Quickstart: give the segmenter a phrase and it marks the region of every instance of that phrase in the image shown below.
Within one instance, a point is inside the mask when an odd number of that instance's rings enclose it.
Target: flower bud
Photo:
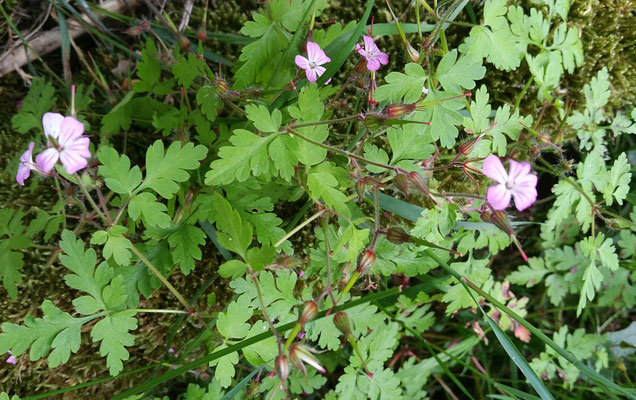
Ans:
[[[413,48],[410,44],[411,43],[406,42],[406,46],[408,55],[412,62],[417,63],[418,63],[419,59],[419,52]]]
[[[363,123],[368,129],[373,130],[378,128],[384,124],[385,120],[384,116],[378,113],[366,113],[363,119]]]
[[[317,313],[317,309],[318,311],[317,304],[312,300],[310,300],[306,302],[303,310],[299,318],[298,322],[302,325],[312,320],[315,316]]]
[[[480,219],[485,222],[490,223],[491,221],[491,212],[488,210],[484,210],[480,212]]]
[[[355,67],[355,71],[360,74],[365,72],[367,63],[366,58],[362,57],[356,65]]]
[[[494,210],[490,216],[490,220],[493,224],[506,233],[511,236],[514,236],[514,231],[511,225],[507,215],[503,210]]]
[[[408,179],[417,189],[426,194],[430,193],[429,192],[428,188],[425,181],[419,173],[415,171],[413,171],[408,174]]]
[[[364,180],[360,179],[356,181],[355,188],[358,195],[360,201],[361,201],[364,195],[365,191],[365,184]]]
[[[280,355],[276,358],[275,363],[276,371],[281,381],[286,381],[289,374],[289,369],[287,359],[287,357],[283,355]]]
[[[323,374],[326,370],[320,365],[319,361],[312,353],[317,352],[313,349],[298,343],[297,343],[289,347],[289,358],[293,365],[294,365],[306,375],[306,369],[304,365],[305,363],[310,365]]]
[[[538,142],[544,145],[546,145],[550,144],[550,137],[547,135],[542,134],[538,133],[537,136],[537,138]]]
[[[394,179],[394,182],[398,188],[405,196],[408,200],[408,189],[409,191],[408,180],[406,174],[402,173],[397,173]]]
[[[462,144],[459,149],[460,153],[464,155],[464,156],[468,156],[472,151],[478,142],[482,139],[483,135],[478,135],[478,136]]]
[[[368,271],[374,264],[376,260],[376,256],[374,252],[370,250],[365,250],[362,254],[362,256],[357,269],[357,270],[361,276],[362,275]]]
[[[203,26],[203,23],[197,32],[197,39],[203,42],[206,40],[207,36],[207,31],[204,24]]]
[[[352,335],[351,326],[350,322],[346,313],[341,311],[334,315],[334,317],[333,321],[336,327],[347,337],[351,335]]]
[[[223,79],[217,77],[215,80],[215,84],[218,89],[219,93],[222,94],[226,92],[228,87],[227,82]]]
[[[417,107],[416,104],[401,104],[392,104],[388,105],[385,109],[386,116],[390,119],[396,119],[407,113],[414,111]]]
[[[387,240],[392,243],[397,244],[410,243],[412,240],[411,236],[403,229],[398,227],[393,227],[388,229],[386,236]]]

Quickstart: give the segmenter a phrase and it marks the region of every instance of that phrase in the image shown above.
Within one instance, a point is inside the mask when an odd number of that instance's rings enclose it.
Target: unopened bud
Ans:
[[[362,275],[368,271],[374,264],[376,260],[376,256],[374,252],[370,250],[365,250],[362,254],[362,256],[357,269],[357,270],[361,276]]]
[[[364,195],[365,191],[365,184],[364,180],[360,179],[356,181],[355,188],[358,195],[360,201],[361,201]]]
[[[334,317],[333,321],[336,327],[347,337],[351,335],[352,335],[351,326],[350,322],[346,313],[341,311],[334,315]]]
[[[365,80],[361,77],[356,77],[356,78],[354,81],[355,86],[360,89],[364,89],[366,88],[366,84]]]
[[[514,231],[511,225],[507,215],[503,210],[496,210],[491,213],[490,217],[490,221],[496,226],[500,229],[505,232],[510,236],[514,236]]]
[[[227,83],[224,79],[216,78],[215,82],[216,86],[217,87],[220,94],[222,94],[226,92],[228,87]]]
[[[464,156],[468,156],[472,151],[479,141],[482,139],[483,135],[478,135],[477,137],[470,140],[462,144],[459,149],[460,153],[464,155]]]
[[[415,110],[417,106],[416,104],[389,104],[385,109],[386,116],[390,119],[395,119],[399,118],[405,114],[411,112]]]
[[[411,236],[403,229],[398,227],[393,227],[388,229],[386,236],[388,241],[395,244],[399,244],[410,243],[412,240]]]
[[[204,25],[201,25],[200,29],[197,32],[197,39],[203,42],[204,41],[206,40],[207,36],[207,31]]]
[[[408,179],[417,189],[426,194],[429,194],[429,191],[425,181],[419,173],[415,171],[413,171],[408,174]]]
[[[355,71],[360,74],[364,72],[365,72],[367,63],[366,58],[362,57],[356,65],[355,67]]]
[[[189,49],[191,44],[190,40],[185,37],[182,34],[178,41],[179,45],[182,50],[187,50]]]
[[[408,180],[406,174],[402,173],[397,173],[394,179],[394,181],[399,190],[404,194],[407,199],[408,199],[408,189],[409,191]]]
[[[480,213],[480,219],[483,221],[488,223],[491,222],[491,212],[487,210],[485,210]]]
[[[541,134],[537,134],[537,139],[541,144],[546,145],[550,143],[550,137],[547,135]]]
[[[384,124],[385,120],[384,116],[378,113],[374,113],[373,112],[369,113],[366,113],[364,116],[363,123],[368,129],[373,130],[378,128]]]
[[[317,305],[313,300],[310,300],[306,302],[303,310],[299,318],[298,322],[302,325],[312,320],[315,316],[316,315],[318,310]]]
[[[407,51],[409,58],[413,61],[411,62],[417,63],[419,59],[419,52],[413,48],[410,44],[411,43],[406,42]]]
[[[281,381],[286,381],[288,377],[289,373],[289,369],[287,359],[287,357],[283,355],[279,355],[276,359],[275,361],[276,371]]]

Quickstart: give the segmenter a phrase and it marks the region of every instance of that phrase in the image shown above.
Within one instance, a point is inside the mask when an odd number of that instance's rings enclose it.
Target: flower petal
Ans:
[[[372,53],[374,49],[377,49],[377,47],[374,42],[373,38],[371,36],[363,35],[364,46],[367,53]]]
[[[531,167],[529,163],[523,162],[519,163],[514,160],[509,160],[509,172],[508,177],[509,181],[515,185],[522,178],[530,173]]]
[[[59,136],[60,131],[62,122],[64,118],[64,116],[58,113],[47,112],[43,115],[42,119],[42,123],[45,135],[57,140]]]
[[[356,50],[361,56],[366,57],[366,53],[364,49],[357,43],[356,44]]]
[[[307,79],[311,82],[316,82],[318,77],[317,78],[316,72],[314,69],[308,68],[304,71],[306,71],[306,75]]]
[[[498,156],[493,155],[489,155],[484,161],[482,166],[482,170],[485,175],[496,181],[501,184],[505,184],[508,178],[508,175],[501,161]]]
[[[296,55],[295,59],[295,63],[299,68],[307,70],[308,68],[309,70],[309,63],[308,59],[300,55]]]
[[[19,185],[24,186],[24,181],[29,178],[31,170],[31,169],[30,165],[25,165],[27,164],[20,163],[18,167],[18,171],[16,175],[16,180]]]
[[[77,152],[67,151],[66,149],[60,153],[60,159],[65,169],[68,174],[73,174],[78,171],[86,167],[88,161]]]
[[[314,70],[317,74],[318,77],[322,76],[322,75],[326,70],[326,68],[321,66],[316,66],[314,69]]]
[[[379,52],[379,53],[376,57],[377,60],[383,65],[389,64],[388,63],[389,59],[387,54],[383,52]]]
[[[531,206],[536,200],[537,196],[537,192],[534,187],[530,187],[526,190],[513,192],[513,196],[516,208],[520,211],[522,211]]]
[[[331,61],[330,57],[327,57],[323,50],[319,46],[319,45],[313,42],[307,42],[308,59],[310,63],[314,63],[317,65],[321,65]]]
[[[63,119],[60,130],[58,141],[61,146],[65,147],[72,143],[74,140],[82,135],[84,131],[84,125],[79,121],[72,116],[68,116]]]
[[[487,194],[488,201],[492,206],[496,210],[503,210],[509,206],[511,197],[511,191],[507,190],[504,184],[497,184],[489,187]]]
[[[370,71],[377,71],[380,67],[380,62],[375,58],[367,58],[367,69]]]
[[[59,153],[57,149],[53,148],[49,148],[36,156],[36,164],[45,174],[50,172],[54,167],[56,163],[59,158]]]

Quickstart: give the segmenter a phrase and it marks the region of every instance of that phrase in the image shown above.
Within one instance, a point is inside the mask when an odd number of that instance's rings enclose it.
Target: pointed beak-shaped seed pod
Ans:
[[[302,313],[300,315],[298,322],[302,325],[303,325],[310,321],[314,318],[317,313],[318,309],[317,304],[312,300],[308,300],[310,301],[305,302],[305,306],[303,309]]]
[[[407,175],[403,173],[399,173],[395,175],[394,181],[395,183],[398,188],[405,196],[408,200],[408,192],[409,188]]]
[[[298,343],[296,343],[289,348],[289,358],[293,365],[294,365],[303,372],[303,375],[306,375],[306,369],[304,364],[309,364],[317,370],[323,374],[326,370],[321,366],[319,360],[311,353],[316,353],[316,350],[313,349]]]
[[[386,238],[390,242],[396,244],[401,244],[408,243],[412,242],[412,238],[404,229],[397,227],[392,227],[387,230]]]
[[[417,104],[389,104],[385,109],[386,116],[390,119],[395,119],[399,118],[405,114],[413,111],[417,108]]]

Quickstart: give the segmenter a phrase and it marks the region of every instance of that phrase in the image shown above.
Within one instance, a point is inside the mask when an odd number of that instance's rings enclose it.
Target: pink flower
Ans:
[[[61,114],[48,112],[43,117],[42,121],[45,133],[48,140],[49,148],[35,157],[38,167],[45,173],[52,171],[59,158],[67,173],[72,174],[86,167],[87,163],[87,158],[92,156],[89,150],[89,138],[82,135],[84,131],[84,125],[72,116],[63,117]]]
[[[529,163],[510,160],[510,169],[508,173],[503,166],[500,159],[494,155],[490,155],[485,160],[482,167],[483,173],[499,183],[488,188],[487,198],[489,202],[495,210],[503,210],[508,207],[512,196],[514,199],[516,208],[521,211],[527,208],[535,202],[537,197],[536,184],[537,186],[537,176],[530,173],[531,167]]]
[[[356,44],[356,51],[361,55],[367,60],[367,69],[370,71],[376,71],[380,68],[380,64],[385,65],[388,63],[388,55],[380,50],[375,43],[372,37],[364,35],[363,37],[364,43],[364,49],[358,44]]]
[[[33,162],[32,155],[34,146],[34,142],[30,142],[28,150],[24,152],[20,158],[20,163],[18,167],[18,171],[16,175],[16,181],[22,186],[24,186],[24,181],[29,178],[31,170],[37,168]]]
[[[8,354],[10,354],[10,356],[6,361],[6,363],[14,365],[16,364],[17,360],[15,356],[13,356],[11,351],[8,351]]]
[[[316,82],[318,78],[326,71],[326,68],[321,66],[324,64],[331,61],[331,60],[317,44],[313,42],[307,42],[307,49],[308,59],[298,54],[295,58],[295,62],[298,67],[305,70],[307,79],[311,82]]]

